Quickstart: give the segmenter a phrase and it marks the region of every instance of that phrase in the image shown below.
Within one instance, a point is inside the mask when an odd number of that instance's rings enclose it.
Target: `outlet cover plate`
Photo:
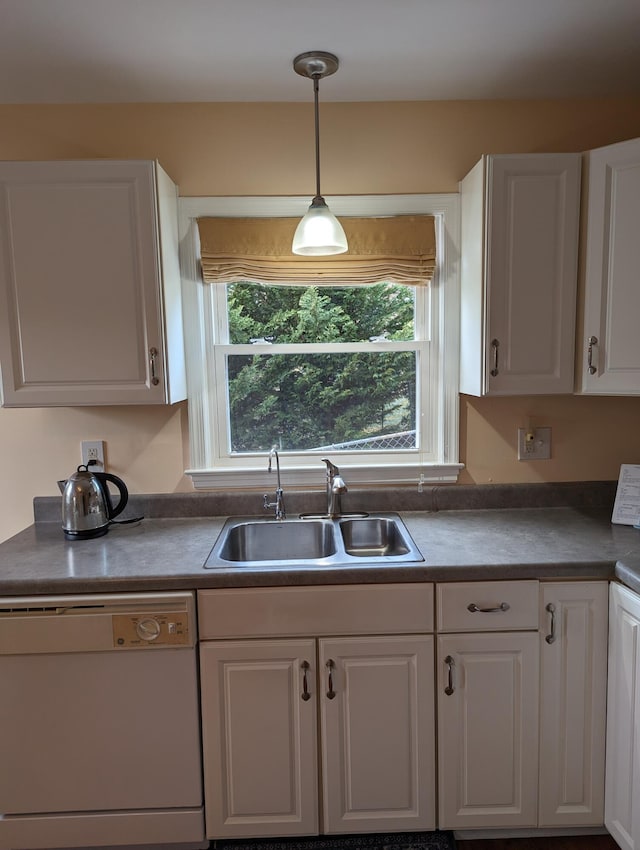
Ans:
[[[538,427],[533,430],[534,437],[533,440],[526,440],[527,428],[518,428],[518,461],[546,460],[551,458],[551,427]]]
[[[81,441],[81,451],[82,463],[88,466],[88,461],[92,459],[98,462],[88,467],[91,472],[105,472],[105,445],[104,441]]]

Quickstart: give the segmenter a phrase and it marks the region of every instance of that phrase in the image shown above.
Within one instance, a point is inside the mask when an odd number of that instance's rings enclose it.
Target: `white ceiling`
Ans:
[[[291,63],[296,54],[315,49],[336,53],[342,63],[337,74],[321,82],[321,101],[354,101],[545,98],[640,94],[640,0],[0,0],[0,103],[147,102],[202,101],[309,101],[312,97],[311,82],[293,72]]]

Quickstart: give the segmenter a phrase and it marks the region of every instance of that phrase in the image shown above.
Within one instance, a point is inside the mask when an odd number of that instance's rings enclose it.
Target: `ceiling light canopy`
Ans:
[[[313,80],[314,94],[315,138],[316,193],[308,210],[297,226],[293,239],[292,252],[299,255],[315,256],[339,254],[348,251],[348,246],[346,236],[340,223],[330,210],[321,194],[320,185],[319,122],[318,100],[320,79],[336,72],[340,63],[334,54],[318,51],[312,51],[298,55],[293,62],[293,67],[296,72]]]

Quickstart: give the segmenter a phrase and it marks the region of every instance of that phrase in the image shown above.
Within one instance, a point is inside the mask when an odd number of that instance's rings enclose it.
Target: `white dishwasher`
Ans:
[[[0,598],[0,849],[11,850],[153,844],[206,847],[202,799],[201,752],[197,675],[195,602],[193,593],[176,592]]]

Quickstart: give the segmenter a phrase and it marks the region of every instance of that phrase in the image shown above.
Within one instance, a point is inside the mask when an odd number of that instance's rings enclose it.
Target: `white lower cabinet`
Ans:
[[[606,784],[605,824],[619,846],[625,850],[638,850],[640,846],[640,595],[622,586],[613,584],[610,591],[610,623],[609,648]]]
[[[540,634],[541,676],[539,827],[600,826],[604,820],[604,776],[607,674],[608,583],[602,581],[588,582],[546,582],[541,584],[541,621],[543,625]]]
[[[450,635],[438,637],[439,827],[445,829],[461,829],[535,826],[537,822],[538,708],[538,653],[536,632],[517,633]]]
[[[468,829],[537,826],[537,812],[539,665],[538,636],[538,583],[534,581],[506,581],[502,582],[469,582],[440,584],[436,587],[438,644],[437,674],[438,726],[439,827],[445,829]]]
[[[319,640],[319,648],[322,779],[324,832],[333,833],[435,829],[435,799],[434,790],[435,740],[433,682],[433,637],[424,635]]]
[[[262,589],[200,592],[201,667],[206,829],[209,838],[428,830],[435,828],[434,639],[432,633],[432,585],[359,587]],[[285,636],[288,630],[298,633],[305,608],[316,627],[316,637]],[[219,639],[227,628],[242,630],[244,623],[253,640]],[[368,631],[376,624],[382,635],[319,636],[329,628],[340,634]],[[422,633],[392,634],[402,628]]]
[[[436,586],[436,643],[434,647],[433,586],[428,583],[212,590],[199,592],[199,606],[206,825],[209,839],[444,829],[593,828],[603,825],[608,621],[606,581],[514,581],[442,583]],[[619,599],[611,627],[606,825],[626,850],[640,850],[640,716],[640,597],[615,587]],[[438,815],[436,819],[435,708],[437,712]]]
[[[206,822],[208,837],[314,834],[318,831],[315,680],[311,689],[314,698],[305,699],[305,673],[308,689],[311,677],[315,675],[315,642],[311,640],[272,640],[268,641],[215,641],[203,643],[200,648],[201,668]]]
[[[558,582],[505,581],[437,585],[438,675],[438,723],[439,827],[456,829],[546,827],[550,828],[600,826],[603,822],[607,660],[607,582]]]

